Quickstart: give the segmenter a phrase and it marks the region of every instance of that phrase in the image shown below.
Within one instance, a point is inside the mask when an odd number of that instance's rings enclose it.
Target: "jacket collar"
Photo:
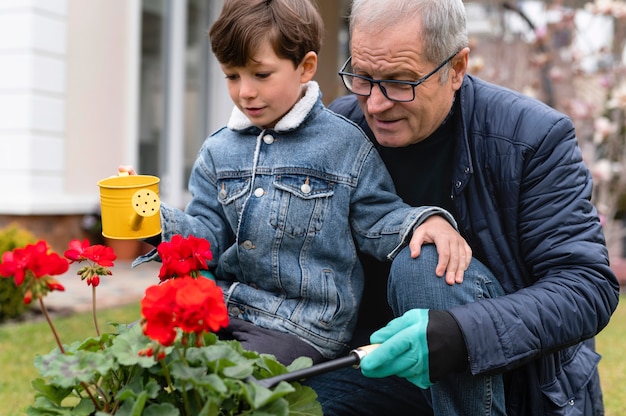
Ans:
[[[305,94],[291,109],[283,118],[278,121],[273,130],[278,131],[285,131],[293,129],[299,126],[305,119],[317,101],[320,93],[319,86],[316,81],[310,81],[304,85]],[[227,127],[232,130],[243,130],[250,127],[254,127],[250,120],[235,106],[232,111]]]

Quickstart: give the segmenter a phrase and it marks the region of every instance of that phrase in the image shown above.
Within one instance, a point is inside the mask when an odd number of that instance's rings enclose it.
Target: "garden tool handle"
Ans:
[[[378,344],[371,344],[359,347],[355,349],[350,352],[350,355],[355,355],[358,357],[358,361],[355,365],[356,368],[358,368],[363,357],[364,357],[374,350],[380,346],[380,344],[376,343]]]
[[[381,344],[371,344],[365,346],[359,347],[350,351],[350,353],[346,356],[320,363],[306,368],[264,379],[258,380],[254,379],[253,381],[267,388],[271,388],[282,381],[288,382],[310,377],[350,366],[359,367],[361,359]]]

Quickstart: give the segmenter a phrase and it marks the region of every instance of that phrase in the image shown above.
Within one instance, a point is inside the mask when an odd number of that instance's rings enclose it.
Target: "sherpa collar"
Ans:
[[[317,101],[319,94],[319,84],[315,81],[310,81],[304,85],[305,94],[292,108],[283,118],[278,121],[274,128],[275,131],[286,131],[298,127],[309,113]],[[242,130],[247,128],[253,126],[249,119],[235,106],[232,111],[227,127],[232,130]]]

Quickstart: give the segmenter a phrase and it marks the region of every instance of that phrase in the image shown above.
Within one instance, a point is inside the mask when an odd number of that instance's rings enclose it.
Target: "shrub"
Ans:
[[[24,314],[27,308],[23,301],[22,289],[16,286],[13,279],[8,279],[0,278],[0,323],[10,319],[18,318]],[[36,242],[36,238],[32,233],[14,224],[12,224],[4,228],[0,229],[0,263],[2,262],[1,257],[4,252],[11,251],[16,248],[31,244]]]

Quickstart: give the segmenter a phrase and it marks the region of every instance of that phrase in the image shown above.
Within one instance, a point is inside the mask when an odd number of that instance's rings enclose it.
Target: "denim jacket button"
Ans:
[[[309,184],[306,183],[302,185],[300,189],[302,193],[307,194],[309,194],[311,192],[311,188]]]
[[[219,191],[219,197],[223,199],[225,199],[227,196],[227,191],[224,189],[223,189]]]
[[[235,306],[230,306],[228,307],[229,313],[229,315],[233,316],[237,316],[237,315],[241,314],[242,311],[237,307]]]
[[[263,188],[257,188],[254,190],[254,194],[256,197],[260,197],[264,195],[264,191]]]
[[[245,240],[242,244],[242,246],[243,248],[248,250],[254,248],[254,247],[251,241],[249,240]]]
[[[263,141],[268,145],[273,143],[274,142],[274,138],[273,136],[268,134],[263,137]]]

